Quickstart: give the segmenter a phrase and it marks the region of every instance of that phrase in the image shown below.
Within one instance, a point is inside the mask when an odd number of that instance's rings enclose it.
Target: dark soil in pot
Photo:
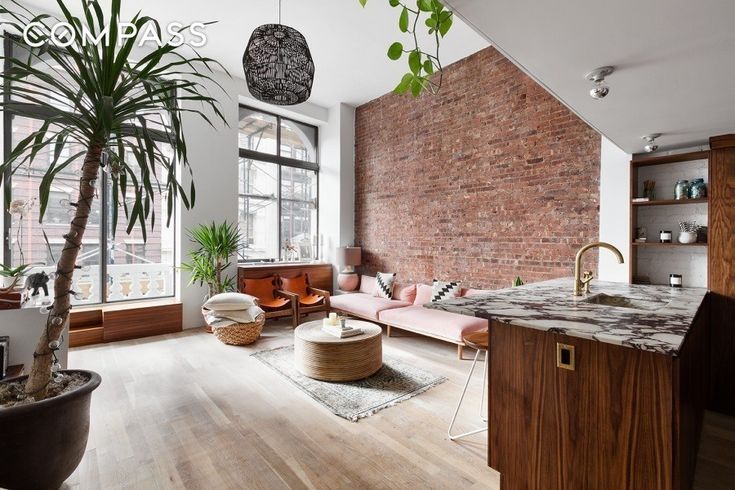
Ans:
[[[51,387],[50,393],[57,395],[38,402],[21,401],[13,406],[0,407],[0,487],[12,489],[58,489],[77,467],[85,452],[89,430],[89,410],[92,391],[100,385],[101,377],[92,371],[68,370],[61,373],[70,379],[64,386],[57,384]],[[26,376],[0,382],[0,392],[18,394],[18,382],[25,382]]]

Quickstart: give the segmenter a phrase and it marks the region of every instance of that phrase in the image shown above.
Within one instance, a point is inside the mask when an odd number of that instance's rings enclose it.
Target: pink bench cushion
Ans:
[[[462,335],[488,328],[488,321],[484,319],[438,310],[427,309],[422,306],[415,305],[408,307],[381,311],[378,315],[380,321],[392,326],[449,340],[455,342],[462,342]]]
[[[330,297],[330,302],[332,307],[343,311],[367,318],[378,320],[378,313],[383,310],[406,307],[411,305],[411,303],[400,301],[376,297],[365,293],[355,293],[351,294],[343,294]]]
[[[469,289],[464,290],[462,296],[466,297],[471,296],[481,295],[493,293],[493,291],[491,290],[476,289],[472,288],[467,288]]]

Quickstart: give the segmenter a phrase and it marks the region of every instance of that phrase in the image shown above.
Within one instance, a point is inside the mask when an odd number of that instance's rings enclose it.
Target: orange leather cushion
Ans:
[[[281,277],[281,279],[284,290],[293,293],[298,294],[301,299],[307,296],[307,282],[306,275],[301,274],[297,276],[292,278]]]
[[[278,297],[270,299],[259,301],[260,306],[266,309],[276,309],[281,308],[285,306],[290,303],[290,300],[282,297]]]
[[[271,301],[275,298],[273,293],[276,288],[274,284],[275,280],[275,276],[271,276],[260,279],[251,279],[249,278],[244,280],[244,291],[245,293],[258,298],[260,304],[265,304],[265,302]]]
[[[309,294],[311,295],[301,296],[299,298],[299,303],[305,306],[310,306],[315,305],[322,301],[324,297],[320,295]]]

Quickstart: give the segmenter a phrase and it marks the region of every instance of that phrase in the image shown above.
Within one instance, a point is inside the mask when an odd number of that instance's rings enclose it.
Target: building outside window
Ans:
[[[239,123],[239,227],[243,239],[240,254],[242,259],[247,261],[296,259],[311,260],[318,258],[319,249],[318,218],[318,131],[316,127],[241,105]]]
[[[77,263],[81,268],[75,275],[74,290],[81,294],[71,302],[75,304],[89,304],[128,300],[174,296],[174,255],[175,219],[166,227],[166,195],[157,195],[153,204],[156,208],[155,226],[147,229],[147,242],[143,241],[142,233],[138,225],[127,236],[124,212],[120,208],[117,230],[112,230],[111,180],[102,170],[97,185],[97,194],[90,216]],[[5,212],[3,219],[4,246],[2,259],[6,265],[37,264],[31,272],[45,272],[52,275],[64,244],[63,234],[67,233],[74,211],[73,204],[77,197],[82,158],[78,159],[58,174],[49,193],[49,200],[42,224],[38,222],[40,203],[38,193],[42,177],[53,161],[53,145],[45,148],[8,178],[5,191],[10,193],[10,200],[19,204],[10,212]],[[44,123],[44,113],[31,107],[27,113],[16,114],[4,113],[4,138],[12,144],[5,146],[7,152]],[[80,146],[69,142],[62,151],[59,161],[85,149]],[[156,144],[173,160],[174,154],[163,141],[165,133]],[[7,41],[4,49],[21,49]],[[53,297],[53,281],[49,281],[50,296]],[[135,194],[131,189],[127,195]]]

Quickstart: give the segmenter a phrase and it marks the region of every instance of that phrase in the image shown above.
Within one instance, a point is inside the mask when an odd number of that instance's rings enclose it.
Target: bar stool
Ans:
[[[489,331],[481,331],[463,335],[463,342],[470,347],[476,349],[476,353],[456,409],[453,416],[447,433],[450,440],[455,440],[488,430],[487,426],[456,435],[452,435],[452,429],[454,425],[465,395],[481,353],[484,352],[484,365],[480,411],[480,417],[483,422],[487,423],[487,416],[482,412],[485,404],[485,389],[488,373],[488,361]]]

